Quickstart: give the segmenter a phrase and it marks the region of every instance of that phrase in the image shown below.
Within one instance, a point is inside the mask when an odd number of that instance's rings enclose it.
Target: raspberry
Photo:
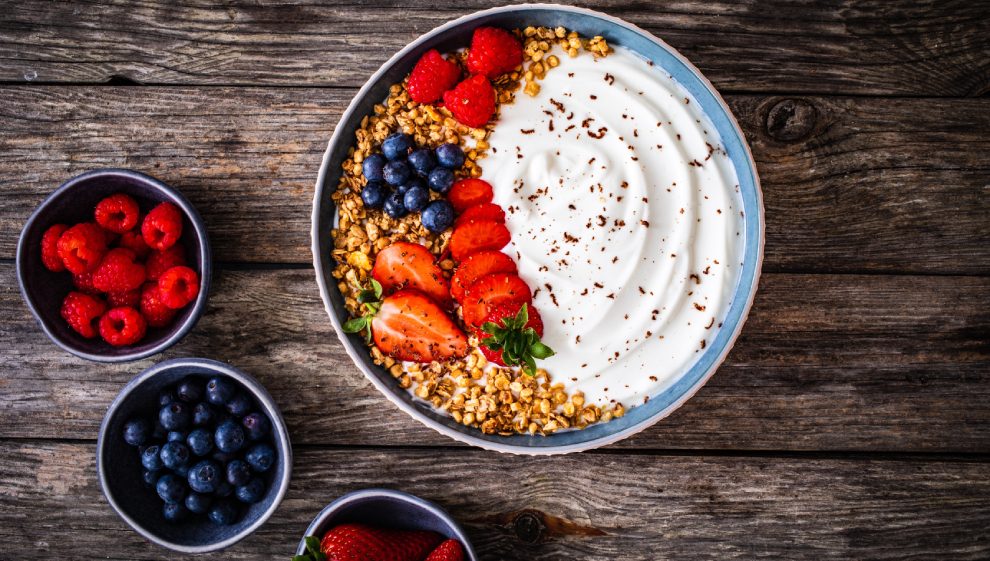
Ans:
[[[94,323],[107,311],[108,307],[106,303],[94,296],[77,292],[70,292],[64,300],[61,309],[61,315],[75,331],[84,337],[89,338],[95,337],[97,333]]]
[[[138,289],[145,280],[146,273],[144,264],[135,262],[136,254],[131,250],[124,248],[116,248],[107,253],[98,269],[93,274],[93,284],[103,292],[125,292]]]
[[[467,66],[471,74],[484,76],[490,79],[494,79],[507,72],[512,70],[523,62],[523,50],[520,41],[510,33],[501,29],[489,27],[483,27],[475,30],[468,55]]]
[[[183,229],[182,213],[173,203],[164,202],[151,210],[143,222],[141,230],[146,244],[153,249],[164,250],[172,246],[179,238]]]
[[[196,298],[199,292],[199,280],[197,274],[190,268],[183,266],[168,269],[158,280],[158,284],[162,299],[166,306],[173,309],[180,309]]]
[[[139,288],[124,292],[109,292],[106,297],[108,303],[111,308],[128,307],[137,309],[140,305],[142,292]]]
[[[96,206],[95,215],[96,222],[105,229],[115,233],[123,233],[133,229],[137,225],[139,213],[138,203],[128,195],[120,193],[104,199]]]
[[[184,266],[187,264],[185,246],[180,242],[178,242],[168,249],[163,251],[152,251],[146,262],[147,281],[157,281],[165,271],[173,267]]]
[[[495,110],[495,92],[487,79],[483,76],[474,76],[462,82],[454,89],[444,93],[444,102],[446,106],[460,123],[466,126],[475,128],[480,127],[487,123]]]
[[[163,327],[169,324],[178,312],[178,310],[167,307],[164,303],[159,289],[157,283],[146,283],[142,288],[140,306],[141,313],[145,318],[149,326],[154,327]]]
[[[104,314],[99,321],[99,333],[110,344],[116,346],[130,345],[138,342],[146,333],[147,323],[144,317],[135,309],[128,307],[113,308]]]
[[[54,272],[61,272],[66,270],[65,264],[59,256],[57,244],[59,238],[69,227],[63,224],[56,224],[48,229],[44,234],[41,242],[42,260],[44,265],[50,270]]]
[[[457,65],[444,59],[437,50],[433,49],[423,55],[413,69],[407,82],[407,88],[412,99],[419,103],[431,103],[440,99],[443,93],[456,85],[460,77],[460,70]]]
[[[104,293],[93,284],[92,273],[82,273],[84,274],[77,275],[73,274],[73,284],[78,290],[80,292],[97,295]]]
[[[153,250],[146,244],[140,232],[128,231],[120,235],[119,247],[129,249],[135,252],[137,259],[143,261],[147,259]]]
[[[94,271],[99,267],[102,260],[107,251],[107,245],[104,230],[94,223],[81,223],[68,229],[59,237],[57,245],[59,256],[68,270],[75,274],[81,274]]]

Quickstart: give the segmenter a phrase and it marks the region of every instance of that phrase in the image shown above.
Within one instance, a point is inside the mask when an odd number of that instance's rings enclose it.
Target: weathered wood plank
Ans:
[[[990,278],[828,275],[765,275],[744,332],[718,372],[685,406],[654,427],[613,447],[636,449],[710,449],[875,451],[990,452],[990,321],[984,309],[990,298]],[[164,359],[195,355],[229,362],[258,378],[274,396],[287,421],[293,441],[298,444],[444,446],[457,444],[417,423],[393,406],[363,377],[344,352],[326,318],[311,270],[220,272],[215,277],[208,310],[192,333],[173,349],[147,360],[121,365],[95,365],[72,357],[47,341],[20,299],[11,265],[2,264],[0,272],[0,356],[0,437],[94,439],[106,408],[123,385],[142,370]]]
[[[119,75],[147,84],[359,86],[392,54],[423,33],[460,16],[503,4],[492,0],[425,4],[374,1],[360,4],[307,0],[279,3],[186,1],[179,3],[160,0],[56,3],[36,0],[8,5],[0,18],[0,81],[102,82]],[[615,0],[577,3],[637,24],[682,52],[722,91],[891,95],[976,96],[990,88],[990,20],[986,5],[979,2],[930,3],[918,0],[892,4],[875,0],[841,0],[827,3],[799,4],[782,1],[752,3],[699,1],[651,3]]]
[[[661,456],[590,454],[534,459],[474,450],[342,450],[305,448],[296,450],[291,488],[278,511],[258,532],[223,553],[213,554],[216,559],[288,559],[309,522],[327,503],[350,491],[381,486],[411,493],[440,504],[465,526],[481,558],[490,560],[577,559],[652,560],[670,558],[904,559],[909,558],[985,559],[990,552],[987,529],[990,519],[990,471],[982,463]],[[159,559],[169,554],[140,537],[116,516],[101,494],[95,472],[95,445],[91,443],[1,441],[0,538],[7,558]],[[599,537],[564,536],[531,546],[480,521],[523,509],[531,509],[607,533]]]
[[[12,258],[21,226],[38,203],[62,182],[79,173],[101,167],[126,167],[148,172],[177,187],[191,199],[205,218],[218,262],[310,262],[309,235],[313,187],[325,145],[351,94],[351,90],[258,88],[142,88],[0,87],[0,178],[5,194],[0,200],[0,258]],[[781,142],[768,135],[767,115],[783,98],[745,95],[727,97],[751,144],[761,173],[767,211],[767,243],[764,270],[774,272],[910,272],[948,274],[990,274],[990,199],[986,179],[990,166],[990,100],[889,99],[804,97],[814,118],[789,122],[774,111],[773,132],[778,139],[806,127],[810,131],[793,141]]]

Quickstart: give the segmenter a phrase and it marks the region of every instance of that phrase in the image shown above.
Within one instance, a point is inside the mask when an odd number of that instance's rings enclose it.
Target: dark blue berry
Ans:
[[[187,486],[185,480],[174,474],[164,474],[158,481],[156,485],[157,491],[160,497],[167,503],[177,503],[181,501],[185,498],[187,491]]]
[[[361,198],[366,208],[373,210],[381,209],[388,194],[388,188],[382,183],[369,183],[361,190]]]
[[[167,442],[177,441],[184,442],[186,439],[189,433],[184,431],[170,431],[167,436]]]
[[[267,444],[256,444],[249,449],[245,456],[245,460],[252,468],[256,472],[260,473],[265,471],[270,468],[275,461],[276,457],[275,452]]]
[[[237,388],[231,380],[221,376],[213,377],[207,384],[206,391],[206,396],[208,401],[215,405],[221,406],[235,394]]]
[[[240,501],[247,503],[254,503],[260,501],[264,496],[265,486],[263,481],[259,478],[255,477],[250,480],[247,484],[237,487],[235,494]]]
[[[268,433],[270,426],[268,419],[264,414],[255,412],[248,415],[243,418],[241,422],[245,435],[248,439],[253,441],[261,439]]]
[[[214,429],[227,422],[234,418],[225,409],[221,411],[218,411],[214,420],[212,427]]]
[[[429,174],[429,188],[443,195],[449,192],[455,181],[455,175],[451,170],[445,167],[437,167]]]
[[[225,403],[226,410],[234,417],[242,417],[250,413],[253,407],[253,401],[250,395],[244,392],[239,391]]]
[[[177,401],[173,401],[161,409],[159,419],[163,427],[169,431],[184,431],[191,423],[191,407],[187,404]]]
[[[173,441],[162,446],[160,454],[161,459],[165,466],[171,469],[177,469],[184,465],[188,464],[191,458],[191,453],[188,447],[183,442]]]
[[[160,456],[160,446],[150,446],[141,454],[141,462],[144,468],[151,471],[157,471],[165,467]]]
[[[170,403],[174,401],[178,401],[178,395],[175,388],[166,388],[159,393],[159,408],[165,407]]]
[[[177,475],[183,478],[187,478],[190,467],[190,465],[188,462],[177,468],[173,469],[173,472]]]
[[[213,501],[212,495],[200,493],[192,492],[185,498],[185,505],[188,510],[194,513],[201,514],[207,513]]]
[[[216,496],[221,498],[229,496],[235,491],[235,487],[231,485],[226,481],[221,481],[215,493]]]
[[[385,200],[384,209],[387,215],[394,219],[400,219],[408,215],[408,211],[404,205],[404,196],[397,192],[392,194]]]
[[[239,425],[231,420],[217,428],[214,438],[217,448],[224,452],[232,453],[238,451],[243,446],[245,439],[243,431]]]
[[[224,452],[216,448],[210,456],[211,459],[223,465],[235,460],[238,456],[233,453]]]
[[[195,403],[201,401],[205,394],[205,388],[203,383],[200,379],[190,376],[188,376],[180,381],[177,388],[177,392],[179,400],[189,403]]]
[[[362,163],[362,171],[366,179],[370,182],[380,182],[384,180],[383,169],[388,160],[382,154],[373,154],[366,157]]]
[[[465,156],[463,150],[455,144],[446,143],[439,146],[436,150],[436,156],[440,165],[452,170],[456,170],[461,168],[465,161]]]
[[[430,201],[430,193],[428,189],[421,187],[416,187],[409,190],[404,196],[403,203],[407,210],[414,212],[420,212]]]
[[[421,212],[421,222],[426,229],[432,232],[438,233],[444,231],[453,225],[455,217],[453,208],[451,204],[444,200],[434,200],[427,205]]]
[[[418,148],[409,153],[407,161],[414,172],[423,176],[427,176],[437,165],[437,160],[432,151],[426,148]]]
[[[192,425],[199,427],[206,427],[211,425],[215,421],[217,413],[214,407],[209,402],[201,402],[194,407],[193,412]]]
[[[245,485],[250,479],[252,475],[252,471],[250,465],[242,460],[234,460],[227,465],[226,472],[226,481],[235,487],[239,487]]]
[[[142,480],[147,488],[151,489],[155,488],[158,480],[161,474],[157,471],[147,470],[149,469],[142,469]]]
[[[413,138],[407,134],[398,132],[390,135],[382,142],[382,151],[385,157],[391,160],[396,160],[405,159],[408,155],[410,150],[415,146]]]
[[[162,439],[166,438],[169,431],[162,425],[159,418],[154,419],[154,427],[152,435],[152,438],[158,439]]]
[[[411,174],[410,170],[407,164],[404,160],[394,160],[389,162],[385,165],[383,173],[385,181],[389,184],[395,186],[401,185],[407,181]]]
[[[412,176],[402,185],[396,188],[397,192],[404,195],[411,189],[417,187],[422,187],[426,188],[427,184],[425,180],[418,176]]]
[[[148,440],[152,432],[152,426],[145,418],[136,418],[128,421],[124,427],[124,439],[127,444],[134,446],[141,446]]]
[[[175,523],[180,522],[189,516],[189,511],[183,503],[179,502],[177,503],[166,503],[163,508],[163,515],[166,520],[171,523]]]
[[[235,522],[237,514],[236,509],[230,501],[226,500],[218,500],[212,507],[209,512],[209,519],[214,523],[220,525],[230,525]]]
[[[213,450],[214,446],[214,433],[204,428],[198,428],[189,433],[186,443],[192,453],[197,456],[205,456]]]
[[[188,483],[192,490],[199,493],[210,493],[214,492],[221,481],[223,476],[220,466],[215,462],[208,460],[203,460],[193,466],[188,473]]]

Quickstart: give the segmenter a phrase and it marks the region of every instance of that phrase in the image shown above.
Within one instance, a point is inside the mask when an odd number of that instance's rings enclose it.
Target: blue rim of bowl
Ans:
[[[148,540],[172,550],[192,554],[203,554],[228,548],[252,534],[268,520],[280,505],[290,485],[293,460],[291,444],[284,419],[274,400],[261,383],[247,373],[221,362],[199,358],[180,358],[163,362],[149,368],[133,378],[120,392],[109,407],[101,425],[97,445],[97,475],[101,489],[107,501],[118,515],[137,532]],[[191,546],[170,542],[150,532],[122,510],[113,495],[108,492],[107,472],[104,466],[105,444],[104,436],[109,428],[110,418],[136,387],[162,371],[182,366],[188,366],[210,371],[230,377],[249,388],[264,408],[279,436],[279,452],[285,461],[285,476],[279,485],[275,499],[259,518],[240,532],[229,538],[206,546]]]
[[[306,551],[304,538],[308,536],[314,536],[321,523],[325,520],[330,513],[341,509],[351,503],[362,501],[368,499],[388,498],[416,505],[441,519],[454,530],[456,537],[464,547],[468,561],[479,559],[463,527],[442,508],[434,503],[411,494],[384,488],[372,488],[349,493],[332,502],[317,515],[307,529],[297,549],[296,555],[303,555]]]
[[[64,350],[74,355],[87,360],[104,363],[119,363],[135,361],[161,352],[172,346],[184,337],[193,327],[201,316],[207,304],[212,276],[212,253],[206,228],[199,213],[184,195],[162,181],[142,173],[125,169],[109,168],[87,172],[74,177],[64,183],[44,200],[35,210],[24,225],[16,250],[16,259],[19,264],[25,262],[26,252],[30,250],[27,246],[26,234],[39,218],[39,210],[52,200],[82,181],[99,176],[128,176],[150,184],[172,196],[189,219],[200,241],[200,255],[203,265],[200,272],[200,291],[192,311],[181,326],[171,335],[156,345],[141,352],[112,356],[90,353],[73,348],[54,334],[39,315],[34,304],[28,297],[25,291],[21,289],[21,294],[33,316],[49,339]],[[16,266],[19,286],[24,286],[25,280],[20,266]]]
[[[714,86],[683,56],[660,39],[640,28],[622,20],[593,10],[553,4],[525,4],[479,11],[449,22],[421,36],[394,55],[363,86],[340,119],[326,150],[317,180],[312,221],[312,248],[317,280],[325,307],[339,338],[348,354],[369,380],[393,403],[412,417],[439,432],[456,440],[488,450],[525,455],[546,455],[570,453],[601,447],[634,435],[665,418],[689,399],[708,381],[733,347],[751,308],[759,282],[764,250],[765,225],[762,193],[754,159],[737,120]],[[418,49],[438,36],[458,27],[492,15],[541,11],[579,15],[598,19],[633,34],[634,38],[660,48],[662,61],[657,63],[665,72],[674,76],[698,101],[715,125],[737,172],[746,213],[743,267],[738,279],[732,303],[723,324],[732,329],[721,329],[698,361],[644,405],[627,411],[623,417],[604,424],[593,425],[579,432],[594,431],[594,427],[608,427],[606,434],[564,444],[554,444],[553,438],[565,433],[556,433],[522,444],[524,435],[500,436],[482,435],[478,429],[437,421],[394,393],[401,390],[393,389],[372,373],[365,361],[368,354],[358,336],[343,333],[341,320],[334,313],[328,286],[322,274],[323,264],[320,253],[320,211],[330,160],[338,144],[345,142],[344,131],[362,99],[366,97],[379,78],[408,53]]]

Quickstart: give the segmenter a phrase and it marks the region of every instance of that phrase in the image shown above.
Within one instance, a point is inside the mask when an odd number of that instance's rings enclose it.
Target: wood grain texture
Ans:
[[[206,221],[217,262],[311,263],[309,235],[315,181],[327,141],[353,91],[329,89],[236,88],[0,87],[0,178],[5,194],[0,200],[0,258],[12,258],[21,227],[35,207],[62,182],[81,172],[103,167],[126,167],[149,173],[178,188],[192,200]],[[744,95],[726,97],[746,134],[757,162],[765,196],[767,235],[765,272],[902,272],[946,274],[990,274],[990,185],[990,99],[959,100],[804,97],[797,99],[813,108],[810,133],[785,143],[769,135],[766,117],[773,107],[792,98]],[[790,126],[777,110],[773,126]]]
[[[702,389],[678,411],[650,429],[612,446],[627,449],[716,449],[990,453],[990,321],[984,309],[990,298],[990,279],[969,277],[818,275],[764,275],[747,324],[725,363]],[[458,446],[455,442],[423,426],[389,403],[354,366],[335,337],[318,295],[312,270],[220,272],[215,276],[209,308],[190,335],[166,353],[127,365],[97,365],[70,356],[47,340],[20,299],[11,265],[0,264],[0,365],[0,437],[94,439],[107,405],[131,377],[161,360],[195,355],[228,362],[258,378],[275,398],[287,422],[293,443],[377,446]]]
[[[0,80],[10,82],[103,82],[118,75],[146,84],[359,86],[390,56],[423,33],[460,16],[504,4],[495,0],[429,4],[375,1],[356,4],[338,1],[302,0],[287,2],[130,1],[57,3],[33,0],[9,5],[0,16]],[[980,2],[931,3],[920,0],[892,3],[875,0],[848,0],[803,4],[777,0],[766,2],[649,2],[605,0],[575,3],[625,19],[667,42],[694,63],[722,91],[835,94],[971,96],[985,93],[990,85],[990,21],[986,5]]]
[[[274,516],[255,534],[211,559],[289,559],[312,518],[327,504],[345,493],[371,487],[384,487],[412,493],[439,504],[464,525],[482,560],[615,559],[619,560],[784,558],[789,559],[985,559],[990,553],[990,472],[985,464],[958,462],[852,461],[722,457],[691,457],[587,454],[535,459],[474,450],[341,450],[297,448],[290,491]],[[0,535],[8,558],[143,559],[179,558],[146,541],[128,527],[107,504],[96,481],[94,443],[0,441],[0,475],[5,491],[0,497]],[[474,520],[527,507],[608,533],[596,538],[566,537],[531,547]]]

